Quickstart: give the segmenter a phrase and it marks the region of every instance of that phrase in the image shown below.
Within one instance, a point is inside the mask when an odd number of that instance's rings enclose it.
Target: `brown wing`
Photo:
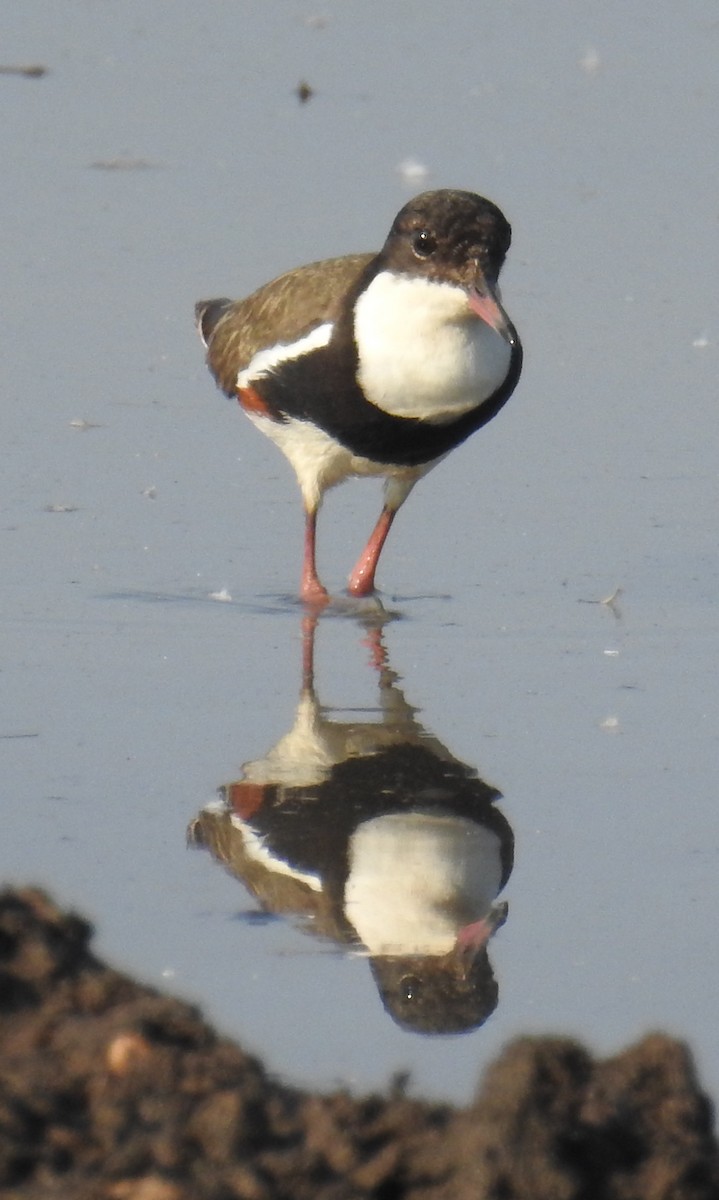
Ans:
[[[370,253],[326,260],[297,268],[273,280],[245,299],[239,301],[213,300],[199,303],[196,307],[198,327],[208,349],[207,362],[220,387],[228,395],[235,396],[237,375],[245,368],[259,350],[279,344],[292,344],[319,325],[337,318],[342,298],[375,256]]]

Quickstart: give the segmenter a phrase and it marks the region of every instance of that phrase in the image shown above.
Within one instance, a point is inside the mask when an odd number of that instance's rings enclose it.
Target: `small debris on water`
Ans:
[[[158,168],[160,164],[144,158],[127,156],[119,156],[112,159],[103,159],[92,161],[87,165],[92,169],[104,170],[111,171],[126,171],[152,169]]]
[[[601,599],[600,603],[608,607],[614,606],[622,594],[622,587],[617,587],[612,593]]]
[[[604,597],[599,599],[580,597],[578,602],[584,604],[591,604],[600,605],[610,609],[616,617],[622,616],[618,604],[619,599],[623,593],[623,589],[618,585],[613,592]]]
[[[231,602],[232,598],[230,593],[226,588],[223,588],[218,591],[209,594],[209,599],[221,602]]]
[[[69,513],[78,511],[78,506],[67,504],[49,504],[45,506],[44,511],[51,513]]]
[[[302,104],[306,104],[315,94],[314,90],[305,80],[301,80],[295,89],[295,93],[301,105]]]
[[[429,168],[417,159],[407,158],[399,163],[397,167],[398,172],[406,183],[411,184],[417,183],[427,178],[429,174]]]
[[[596,75],[601,66],[601,59],[596,49],[590,46],[579,60],[579,65],[586,74],[590,76]]]
[[[3,64],[0,67],[0,74],[7,75],[14,75],[29,78],[40,78],[44,76],[48,73],[48,68],[40,64],[21,65]]]
[[[101,428],[100,424],[80,418],[70,420],[70,427],[82,431],[86,431],[93,429]]]

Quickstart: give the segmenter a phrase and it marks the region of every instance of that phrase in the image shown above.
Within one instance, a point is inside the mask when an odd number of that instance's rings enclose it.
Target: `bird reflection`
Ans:
[[[303,625],[303,683],[293,726],[264,757],[244,764],[242,778],[219,789],[219,799],[201,812],[187,830],[190,844],[205,847],[242,882],[267,912],[296,916],[304,930],[366,953],[385,1008],[402,1028],[428,1034],[465,1032],[482,1024],[497,1006],[498,990],[488,956],[488,941],[506,919],[507,904],[494,902],[510,875],[513,858],[513,831],[495,803],[501,795],[422,727],[388,664],[381,624],[366,625],[366,641],[378,683],[379,705],[361,720],[342,721],[320,705],[315,688],[314,649],[318,619],[307,616]]]

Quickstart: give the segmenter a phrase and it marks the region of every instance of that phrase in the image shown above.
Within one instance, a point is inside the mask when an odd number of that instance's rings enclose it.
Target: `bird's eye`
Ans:
[[[421,993],[421,981],[414,975],[409,974],[402,977],[400,981],[400,989],[403,999],[408,1002],[417,1001]]]
[[[432,255],[436,249],[437,243],[433,235],[428,230],[424,229],[413,234],[411,243],[413,251],[417,257],[426,258]]]

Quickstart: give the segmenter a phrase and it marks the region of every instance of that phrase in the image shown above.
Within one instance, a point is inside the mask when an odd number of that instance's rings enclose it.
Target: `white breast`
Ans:
[[[355,336],[359,357],[358,379],[370,403],[393,415],[442,422],[456,418],[486,400],[504,381],[510,364],[511,348],[504,339],[471,311],[466,293],[460,286],[381,271],[361,295],[355,307]]]

